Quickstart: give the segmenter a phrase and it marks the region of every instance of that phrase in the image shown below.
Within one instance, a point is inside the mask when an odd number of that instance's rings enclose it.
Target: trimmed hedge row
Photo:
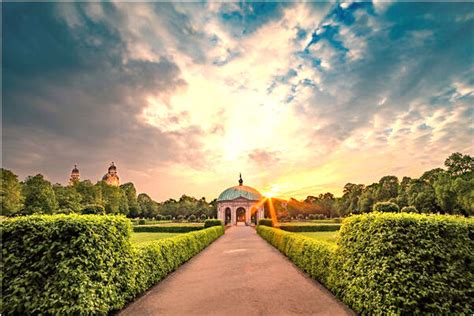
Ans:
[[[330,270],[328,268],[335,249],[335,246],[325,242],[315,240],[311,238],[274,228],[269,227],[262,225],[257,225],[257,233],[283,253],[299,267],[313,278],[319,280],[321,283],[326,285]]]
[[[258,225],[260,225],[264,226],[273,227],[273,223],[272,219],[265,218],[258,220]]]
[[[222,226],[224,225],[222,220],[216,219],[207,219],[206,221],[205,219],[204,226],[205,228],[215,226]]]
[[[169,225],[171,226],[159,225],[148,225],[146,226],[133,226],[133,231],[136,232],[149,232],[176,233],[185,233],[189,232],[198,231],[204,229],[204,226],[175,226]]]
[[[215,226],[205,229],[147,243],[137,248],[137,261],[136,265],[140,267],[137,271],[136,278],[136,286],[134,294],[138,294],[144,292],[182,264],[187,261],[206,247],[219,237],[224,234],[224,228],[221,226]]]
[[[287,225],[283,224],[278,227],[282,230],[284,230],[290,232],[313,232],[332,231],[337,231],[339,230],[341,226],[340,224],[336,224],[312,225]]]
[[[344,302],[361,315],[383,314],[432,314],[436,315],[453,314],[472,314],[474,306],[474,220],[452,216],[436,215],[424,215],[405,213],[370,213],[353,216],[345,220],[339,234],[338,245],[334,250],[326,247],[327,251],[321,251],[322,242],[305,238],[296,234],[261,226],[257,227],[258,233],[285,254],[300,267],[314,278],[324,284]],[[306,244],[314,244],[316,251]],[[309,263],[308,258],[314,258],[314,262]],[[318,256],[312,252],[323,253]]]
[[[215,227],[150,243],[142,248],[134,248],[130,242],[131,224],[125,217],[113,216],[83,215],[35,215],[26,217],[20,217],[1,222],[2,238],[2,300],[1,313],[6,314],[107,315],[110,311],[120,309],[129,301],[201,250],[224,232],[223,227]]]

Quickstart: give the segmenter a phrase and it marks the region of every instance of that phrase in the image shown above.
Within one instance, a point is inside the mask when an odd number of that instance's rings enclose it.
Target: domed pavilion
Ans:
[[[264,209],[262,201],[263,197],[257,190],[249,186],[243,185],[243,181],[240,174],[239,185],[231,187],[223,191],[219,196],[217,200],[217,209],[218,219],[222,220],[227,225],[235,225],[239,222],[245,223],[246,225],[250,225],[252,223],[258,223],[258,220],[264,217]]]

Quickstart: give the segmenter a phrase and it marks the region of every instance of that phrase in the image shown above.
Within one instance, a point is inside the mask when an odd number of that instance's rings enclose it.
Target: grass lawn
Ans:
[[[306,232],[296,233],[321,241],[323,241],[336,244],[336,240],[338,233],[338,231],[332,231],[330,232]]]
[[[180,233],[159,233],[141,232],[137,232],[139,233],[134,232],[131,239],[132,243],[137,244],[141,244],[152,241],[171,237],[178,235]]]

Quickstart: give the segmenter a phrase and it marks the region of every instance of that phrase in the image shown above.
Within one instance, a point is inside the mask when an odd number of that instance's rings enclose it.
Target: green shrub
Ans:
[[[397,204],[390,202],[378,202],[373,206],[373,210],[377,212],[390,212],[395,213],[399,212],[399,207]]]
[[[340,231],[333,269],[334,273],[330,279],[331,290],[344,302],[350,306],[357,312],[364,315],[383,315],[387,314],[408,315],[416,314],[449,315],[471,314],[474,309],[473,277],[474,247],[474,220],[440,215],[424,215],[404,213],[399,214],[387,213],[370,213],[351,217],[346,219]]]
[[[172,216],[170,215],[165,215],[164,217],[164,221],[165,220],[169,221],[172,220]]]
[[[188,222],[196,222],[197,219],[195,215],[193,214],[191,214],[188,218]]]
[[[144,219],[139,219],[138,224],[139,225],[145,225],[146,224],[146,220]]]
[[[151,232],[176,233],[185,233],[194,231],[201,230],[205,227],[203,226],[186,226],[186,224],[182,224],[184,225],[156,225],[134,226],[132,231],[137,232]]]
[[[315,240],[311,238],[296,234],[265,226],[260,224],[257,228],[257,233],[284,254],[300,268],[307,273],[313,278],[326,285],[330,274],[331,259],[334,252],[335,246],[325,242]]]
[[[130,297],[127,290],[132,276],[133,266],[132,247],[130,241],[130,221],[123,217],[87,215],[35,215],[26,217],[21,217],[1,222],[2,235],[2,293],[3,299],[2,314],[54,314],[61,315],[106,314],[109,310],[121,308]]]
[[[316,224],[308,225],[303,224],[301,225],[290,225],[280,224],[280,229],[291,232],[311,232],[332,231],[338,231],[342,225],[338,224],[334,224],[314,225]]]
[[[258,220],[258,225],[273,227],[273,223],[272,219],[265,218]]]
[[[139,268],[137,271],[135,286],[135,294],[143,292],[155,284],[169,273],[173,271],[185,262],[198,253],[220,236],[224,234],[224,230],[222,226],[203,229],[203,230],[188,233],[173,237],[147,243],[137,249],[137,265]]]
[[[217,219],[207,219],[206,221],[205,219],[204,226],[205,228],[215,226],[223,226],[223,222],[221,220]]]
[[[69,215],[40,216],[36,215],[4,221],[0,223],[3,236],[1,270],[2,268],[2,304],[0,313],[22,315],[26,314],[77,315],[108,315],[111,311],[121,309],[127,302],[153,285],[170,272],[174,270],[224,233],[223,226],[209,228],[145,244],[135,249],[130,242],[130,221],[124,217],[117,216]]]
[[[207,215],[205,214],[201,214],[200,218],[203,222],[204,221],[207,219]]]
[[[155,220],[158,221],[163,221],[164,220],[164,216],[158,214],[158,215],[155,216]]]
[[[406,206],[401,209],[402,214],[403,213],[419,213],[417,209],[415,208],[417,207],[411,206]]]
[[[101,205],[95,204],[91,204],[86,206],[81,210],[81,214],[87,215],[90,214],[104,215],[105,213],[105,208]]]

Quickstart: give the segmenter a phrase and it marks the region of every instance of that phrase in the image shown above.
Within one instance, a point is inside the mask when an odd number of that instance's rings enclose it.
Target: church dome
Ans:
[[[76,164],[72,170],[71,174],[79,174],[79,168],[78,170],[77,166]]]
[[[219,196],[217,200],[218,201],[224,201],[233,200],[237,198],[242,197],[249,200],[256,201],[261,200],[262,196],[257,190],[251,187],[243,185],[236,185],[238,186],[231,187],[222,192]]]

